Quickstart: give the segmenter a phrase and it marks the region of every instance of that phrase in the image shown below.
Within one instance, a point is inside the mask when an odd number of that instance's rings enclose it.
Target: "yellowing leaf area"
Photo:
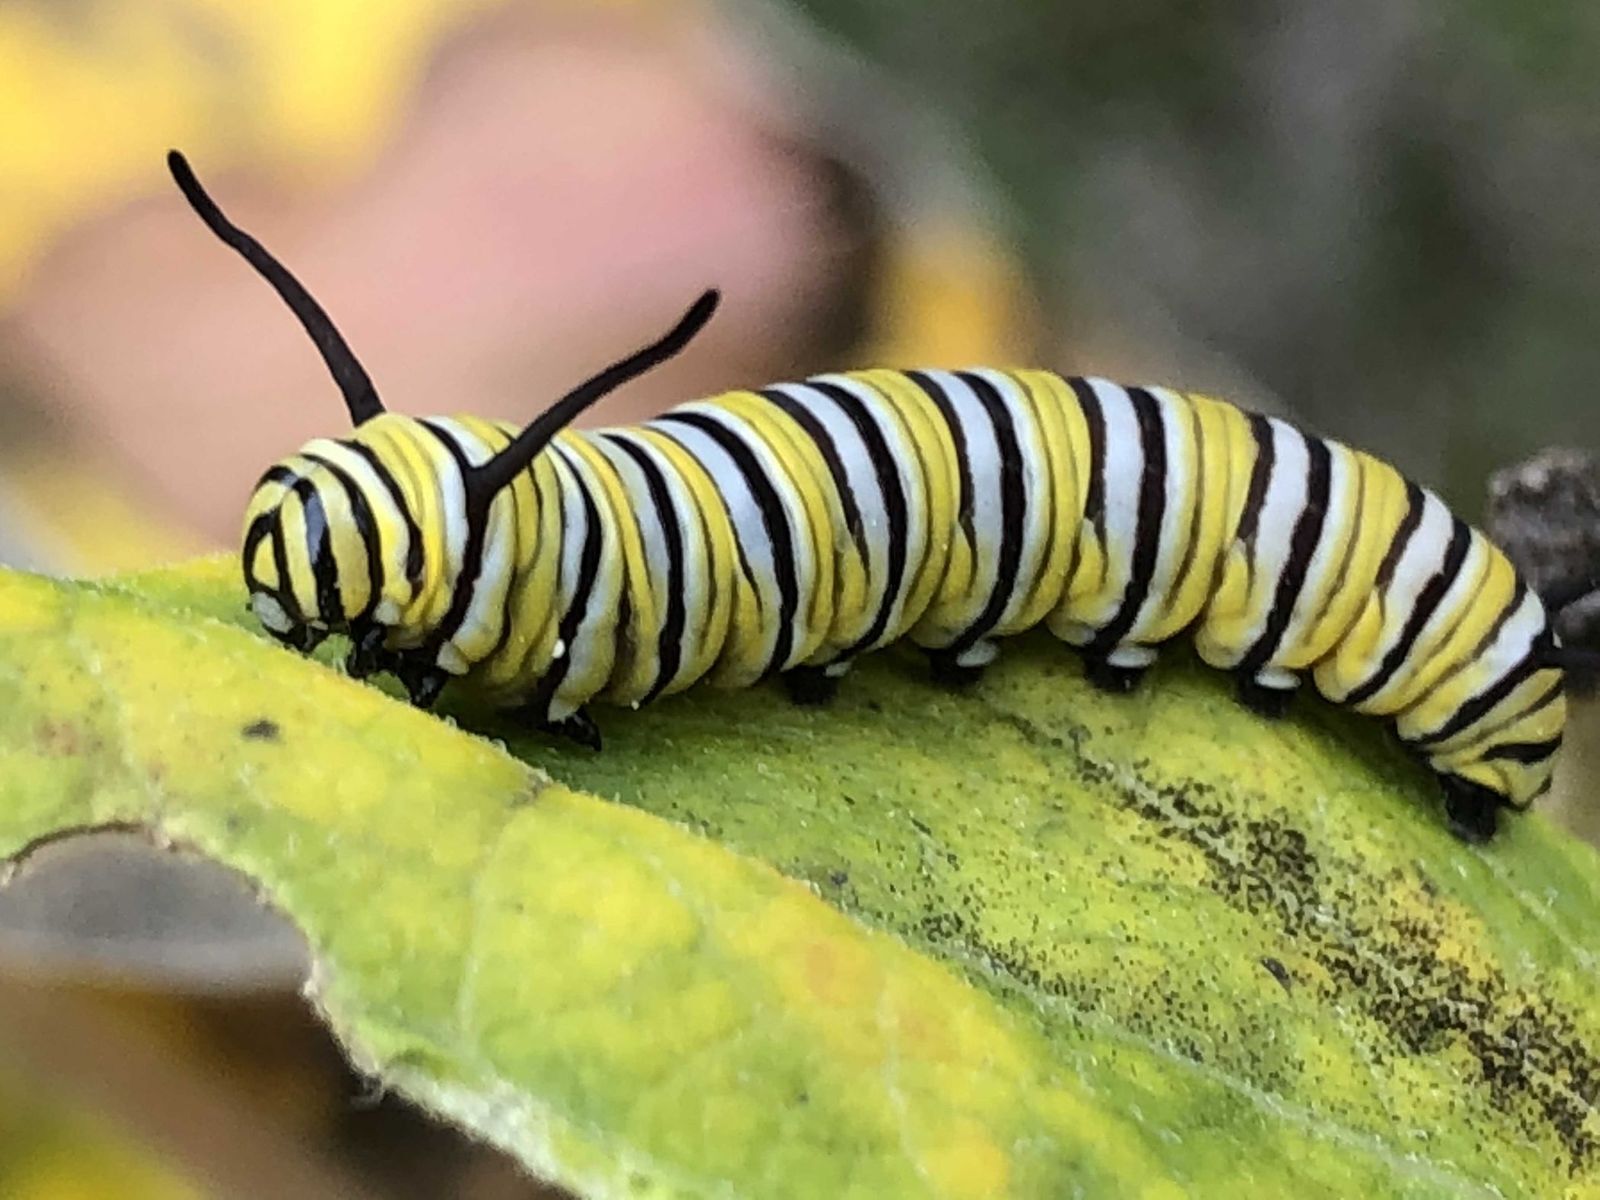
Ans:
[[[237,868],[305,931],[317,963],[311,991],[353,1057],[391,1085],[515,1153],[536,1172],[590,1196],[1600,1196],[1600,1018],[1595,1005],[1600,886],[1596,855],[1536,816],[1513,821],[1488,848],[1464,848],[1446,833],[1429,780],[1372,726],[1307,700],[1288,721],[1270,724],[1234,706],[1222,681],[1175,654],[1135,697],[1098,695],[1059,645],[1023,638],[969,695],[933,689],[916,655],[885,652],[857,670],[829,709],[796,709],[775,688],[674,698],[639,713],[601,711],[605,753],[560,745],[468,708],[443,721],[266,642],[250,630],[231,561],[216,559],[109,585],[0,574],[0,855],[82,828],[133,824]]]

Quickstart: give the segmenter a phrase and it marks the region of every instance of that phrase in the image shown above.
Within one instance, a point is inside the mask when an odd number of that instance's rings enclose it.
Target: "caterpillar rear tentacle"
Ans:
[[[1449,828],[1469,842],[1491,836],[1499,807],[1523,808],[1548,788],[1565,718],[1564,667],[1581,661],[1556,643],[1545,609],[1501,552],[1425,490],[1374,457],[1205,396],[1032,370],[864,371],[828,375],[684,404],[643,425],[575,433],[569,423],[616,386],[678,352],[710,318],[718,297],[707,291],[665,336],[587,380],[522,429],[468,417],[415,419],[385,412],[367,376],[319,306],[259,244],[229,224],[176,155],[173,174],[208,226],[267,278],[305,325],[340,385],[356,429],[346,437],[317,439],[265,472],[246,513],[242,568],[254,611],[274,637],[304,649],[332,631],[351,634],[350,674],[392,671],[424,708],[457,676],[534,724],[599,749],[592,702],[635,707],[702,681],[740,688],[777,674],[800,702],[826,702],[853,659],[900,639],[924,649],[937,682],[968,687],[995,656],[997,641],[1041,624],[1082,654],[1090,681],[1117,692],[1136,685],[1165,641],[1187,634],[1206,663],[1234,674],[1242,702],[1275,716],[1303,678],[1328,700],[1384,720],[1442,781]]]

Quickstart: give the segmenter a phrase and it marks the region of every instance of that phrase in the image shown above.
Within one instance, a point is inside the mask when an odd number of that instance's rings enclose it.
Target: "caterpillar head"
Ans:
[[[440,651],[427,645],[431,630],[407,627],[407,607],[426,577],[425,538],[412,515],[401,485],[362,437],[347,440],[317,439],[266,471],[254,491],[246,514],[243,550],[244,579],[255,615],[272,635],[297,649],[310,650],[331,632],[350,633],[358,642],[354,664],[363,653],[373,667],[385,665],[377,656],[392,632],[398,648]],[[483,527],[495,496],[512,484],[560,431],[612,390],[679,352],[709,320],[720,299],[716,290],[705,291],[665,336],[609,366],[561,397],[489,460],[464,468],[466,523]],[[387,414],[368,375],[330,318],[296,278],[250,235],[231,223],[207,194],[180,153],[170,151],[167,164],[180,190],[207,226],[269,282],[311,336],[344,397],[352,423],[358,428],[383,422],[415,426],[409,418]]]
[[[330,632],[351,633],[359,638],[372,628],[396,628],[421,587],[424,539],[394,478],[379,457],[357,440],[318,439],[269,469],[256,484],[245,514],[242,566],[251,606],[264,629],[299,650],[311,649]]]

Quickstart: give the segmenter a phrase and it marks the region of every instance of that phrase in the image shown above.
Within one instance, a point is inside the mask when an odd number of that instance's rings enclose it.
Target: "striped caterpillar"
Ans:
[[[1467,841],[1491,837],[1500,806],[1522,809],[1548,788],[1565,718],[1562,654],[1543,605],[1497,548],[1425,490],[1376,458],[1209,397],[1030,370],[857,370],[687,403],[641,425],[577,432],[569,424],[611,390],[678,352],[712,317],[718,294],[705,293],[667,335],[581,384],[524,428],[468,417],[415,419],[385,411],[368,376],[324,312],[280,262],[225,218],[175,151],[168,162],[180,189],[208,227],[267,279],[309,332],[344,395],[355,429],[348,437],[316,439],[263,475],[246,511],[242,567],[255,616],[278,640],[307,651],[333,631],[350,636],[349,674],[394,673],[422,707],[456,676],[539,725],[599,749],[590,701],[636,706],[699,682],[742,688],[776,673],[800,702],[826,701],[856,657],[905,637],[926,651],[938,680],[969,683],[995,655],[995,640],[1041,625],[1079,650],[1095,685],[1122,692],[1135,685],[1163,642],[1186,632],[1207,664],[1234,673],[1243,702],[1278,716],[1304,675],[1332,702],[1384,719],[1441,780],[1450,829]]]

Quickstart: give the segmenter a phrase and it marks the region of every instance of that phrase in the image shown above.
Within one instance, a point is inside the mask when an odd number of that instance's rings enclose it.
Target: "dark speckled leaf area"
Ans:
[[[1223,1178],[1267,1195],[1298,1181],[1353,1194],[1464,1195],[1600,1193],[1600,876],[1595,855],[1538,818],[1508,821],[1489,848],[1470,850],[1447,834],[1429,778],[1371,726],[1307,699],[1276,724],[1234,707],[1227,684],[1184,655],[1158,669],[1141,695],[1107,696],[1087,687],[1073,658],[1047,638],[1015,643],[974,692],[955,697],[926,687],[920,657],[892,655],[855,673],[825,716],[789,707],[773,688],[754,695],[701,694],[606,721],[607,751],[599,757],[510,734],[515,750],[569,783],[684,823],[813,885],[839,908],[952,965],[1044,1032],[1064,1068],[1094,1082],[1117,1110],[1134,1115],[1180,1187],[1211,1190]]]
[[[740,1150],[697,1145],[674,1190],[594,1187],[589,1194],[889,1195],[1600,1196],[1600,858],[1537,816],[1507,819],[1488,847],[1466,847],[1448,835],[1431,780],[1372,725],[1303,696],[1286,719],[1271,723],[1234,705],[1229,684],[1173,651],[1134,696],[1109,696],[1089,688],[1074,657],[1047,638],[1021,638],[970,692],[931,687],[921,657],[889,651],[858,667],[829,708],[794,708],[776,687],[670,698],[642,712],[598,710],[604,753],[559,744],[457,703],[445,712],[573,790],[646,821],[667,843],[684,836],[734,863],[764,864],[805,887],[804,898],[888,963],[904,955],[930,1011],[1004,1032],[1004,1049],[907,1073],[899,1095],[893,1055],[833,1033],[861,1017],[850,1004],[882,1004],[882,989],[853,990],[831,975],[836,1005],[815,1028],[840,1058],[821,1074],[774,1050],[770,1064],[784,1086],[741,1074],[748,1106],[789,1102],[783,1120],[752,1121],[763,1156],[793,1168],[749,1174]],[[828,1180],[804,1173],[867,1146],[842,1135],[815,1161],[784,1140],[818,1119],[851,1121],[888,1078],[892,1100],[917,1108],[921,1086],[962,1107],[937,1136],[942,1160],[908,1134],[899,1146],[915,1170],[845,1169]],[[130,583],[144,604],[232,637],[209,617],[247,627],[230,572],[208,563]],[[307,681],[333,672],[271,648],[271,662]],[[787,956],[797,943],[786,926],[773,926],[755,952]],[[258,719],[291,738],[296,718],[264,704]],[[585,864],[539,856],[539,871],[570,871],[580,887]],[[719,1113],[728,1098],[684,1091],[679,1099]],[[648,1007],[634,1006],[635,1038],[651,1027]],[[616,1117],[626,1142],[636,1111]],[[369,690],[378,714],[397,706]]]

